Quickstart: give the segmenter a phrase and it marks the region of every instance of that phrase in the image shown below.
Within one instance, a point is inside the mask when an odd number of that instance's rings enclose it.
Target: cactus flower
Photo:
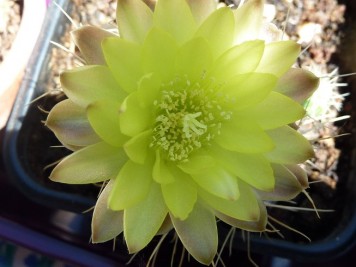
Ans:
[[[216,218],[232,226],[249,231],[260,232],[266,230],[267,219],[266,200],[290,200],[308,186],[306,174],[298,165],[313,156],[313,150],[309,142],[291,126],[306,113],[300,103],[309,97],[318,84],[318,79],[310,72],[292,67],[300,52],[300,45],[292,41],[279,41],[280,32],[275,26],[263,21],[263,0],[250,0],[238,8],[218,7],[215,0],[158,0],[154,3],[140,0],[118,0],[117,13],[118,35],[93,26],[84,26],[74,31],[72,37],[87,65],[62,72],[60,79],[62,88],[68,98],[60,102],[50,111],[46,123],[64,146],[73,151],[54,168],[50,177],[53,181],[72,184],[104,183],[105,187],[99,196],[93,213],[92,226],[92,242],[97,243],[113,239],[122,232],[130,253],[139,252],[156,236],[174,230],[189,253],[202,264],[210,264],[217,252],[218,238]]]

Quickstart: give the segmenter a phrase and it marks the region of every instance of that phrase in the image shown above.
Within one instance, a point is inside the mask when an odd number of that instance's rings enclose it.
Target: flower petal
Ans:
[[[230,8],[226,7],[215,10],[202,24],[201,24],[196,33],[195,36],[198,37],[200,36],[205,38],[211,46],[211,50],[213,53],[214,58],[216,58],[222,54],[226,50],[231,46],[233,39],[233,35],[231,34],[234,30],[234,17],[232,12]]]
[[[178,170],[175,170],[175,178],[174,182],[161,185],[162,191],[163,196],[166,204],[171,214],[176,218],[181,220],[185,220],[192,211],[197,199],[197,192],[196,185],[191,182],[191,178],[189,176]]]
[[[122,149],[110,146],[103,142],[88,146],[77,151],[63,159],[53,170],[50,176],[50,179],[57,182],[72,184],[84,184],[101,182],[116,177],[120,169],[128,159]]]
[[[140,43],[143,43],[145,36],[146,38],[147,33],[152,26],[153,18],[153,14],[151,10],[143,1],[139,0],[117,0],[117,7],[116,18],[119,30],[120,36],[127,40]]]
[[[176,64],[177,73],[184,77],[185,75],[188,77],[189,81],[193,83],[202,78],[203,74],[209,69],[212,63],[212,55],[209,46],[208,42],[203,38],[199,37],[191,40],[184,44],[179,50],[177,55],[175,64]]]
[[[232,217],[236,219],[247,221],[257,221],[260,216],[260,212],[258,204],[255,193],[252,190],[248,185],[241,181],[238,181],[239,187],[240,197],[236,200],[232,201],[215,196],[205,191],[200,189],[198,193],[201,198],[211,207],[215,210],[219,212]]]
[[[268,219],[266,207],[262,201],[258,200],[259,213],[260,215],[258,220],[256,221],[250,221],[240,220],[229,216],[219,212],[215,212],[215,214],[219,219],[228,224],[234,227],[244,230],[252,232],[263,232],[266,230],[267,220]]]
[[[114,34],[105,30],[101,28],[89,25],[85,25],[71,32],[71,36],[76,46],[78,47],[81,54],[85,60],[88,65],[106,65],[105,59],[102,51],[101,46],[102,41],[106,38],[115,36]]]
[[[150,187],[149,191],[146,197],[140,202],[136,205],[130,208],[125,209],[124,214],[124,236],[130,253],[135,253],[139,251],[145,247],[152,239],[156,235],[165,219],[168,212],[167,208],[164,202],[159,185],[153,182]],[[131,191],[126,191],[131,193],[133,191],[131,187]]]
[[[293,173],[293,174],[296,178],[304,190],[305,189],[309,187],[308,177],[306,171],[298,165],[294,164],[292,165],[284,165],[289,171]]]
[[[152,107],[152,106],[157,98],[158,95],[161,91],[161,80],[158,76],[153,73],[145,75],[144,75],[139,82],[138,87],[137,94],[140,105],[144,107]]]
[[[156,150],[156,157],[154,165],[152,174],[153,178],[157,183],[162,184],[166,184],[171,183],[175,181],[175,177],[172,173],[172,169],[173,167],[170,163],[165,161],[165,159],[161,157],[159,150]]]
[[[137,44],[121,38],[106,38],[102,43],[102,47],[103,51],[106,61],[116,80],[119,85],[127,92],[132,92],[137,89],[137,82],[143,74],[141,67],[141,47]]]
[[[198,261],[203,264],[209,265],[211,263],[217,252],[218,240],[218,236],[216,222],[214,214],[210,210],[206,209],[203,205],[197,202],[193,210],[187,219],[183,221],[175,218],[172,215],[171,217],[174,227],[178,235],[184,246],[191,255]]]
[[[260,40],[256,40],[252,41],[248,41],[236,46],[235,46],[228,50],[219,57],[214,64],[211,76],[220,81],[225,81],[238,74],[249,73],[254,71],[258,65],[262,57],[264,49],[264,42]]]
[[[287,201],[292,199],[298,195],[304,188],[299,182],[295,175],[286,167],[282,165],[276,164],[272,164],[273,169],[275,177],[276,184],[274,190],[270,192],[257,191],[258,195],[264,200],[279,201]]]
[[[152,172],[151,168],[147,162],[145,165],[138,164],[128,160],[124,166],[121,169],[115,181],[113,189],[111,191],[108,202],[109,207],[113,210],[119,210],[126,209],[135,205],[141,201],[146,198],[150,190],[152,182]]]
[[[243,4],[243,6],[234,10],[235,20],[235,37],[234,44],[238,44],[249,40],[253,40],[258,38],[262,24],[263,12],[264,5],[262,0],[249,0],[247,3]]]
[[[108,208],[108,198],[111,191],[113,187],[114,181],[110,180],[100,195],[96,203],[93,213],[91,228],[92,230],[92,243],[98,243],[105,242],[115,238],[123,231],[123,211],[113,211]]]
[[[283,94],[289,97],[302,104],[306,100],[311,96],[318,87],[319,83],[319,78],[312,73],[306,70],[298,68],[291,68],[280,78],[276,86],[275,91]]]
[[[273,171],[267,159],[261,155],[257,154],[243,154],[235,152],[229,151],[216,147],[213,148],[213,152],[219,162],[233,173],[239,178],[248,184],[260,190],[269,191],[273,190],[275,184]]]
[[[100,139],[94,131],[91,126],[86,116],[85,109],[75,104],[71,100],[67,99],[60,102],[54,106],[48,115],[45,125],[52,130],[60,142],[65,146],[77,146],[81,147],[93,144],[100,141]]]
[[[95,132],[106,142],[113,146],[121,146],[127,141],[128,137],[122,134],[120,128],[119,118],[119,114],[120,104],[117,102],[109,100],[101,100],[90,104],[87,109],[87,113],[88,119]]]
[[[261,153],[271,151],[275,146],[271,137],[258,126],[255,122],[251,121],[247,121],[243,118],[239,118],[238,116],[234,116],[233,118],[228,121],[224,122],[220,130],[220,134],[215,136],[214,141],[222,147],[227,150],[234,151],[242,153]]]
[[[171,34],[178,43],[181,44],[185,42],[191,38],[194,33],[196,29],[196,24],[187,2],[184,0],[167,0],[165,1],[158,1],[155,8],[154,17],[154,25],[159,28],[162,29]]]
[[[277,79],[274,75],[261,73],[248,73],[246,74],[241,74],[237,75],[224,84],[221,88],[221,92],[229,97],[233,102],[234,106],[234,110],[240,110],[260,102],[267,97],[276,85]]]
[[[189,6],[193,16],[197,24],[198,25],[199,25],[212,13],[216,10],[217,6],[217,2],[214,0],[186,0]]]
[[[122,133],[129,136],[135,136],[142,132],[146,130],[148,126],[152,123],[153,118],[151,112],[152,114],[152,109],[142,107],[137,93],[132,93],[125,99],[120,109],[120,125]]]
[[[84,66],[63,72],[59,78],[65,94],[75,103],[81,106],[85,107],[91,103],[103,99],[112,99],[116,101],[122,101],[126,95],[126,94],[117,83],[108,67],[97,65],[90,65],[88,66]]]
[[[293,64],[296,60],[300,52],[300,44],[293,41],[281,41],[269,43],[265,45],[265,50],[259,65],[256,70],[256,72],[269,73],[274,74],[279,77],[287,71]]]
[[[314,152],[312,147],[308,140],[306,139],[299,133],[290,127],[288,126],[283,126],[276,129],[266,131],[276,145],[274,150],[266,154],[267,159],[275,163],[288,164],[292,164],[301,163],[310,158],[314,157]]]
[[[226,170],[222,167],[218,166],[207,168],[191,174],[194,181],[205,190],[210,193],[221,198],[231,200],[235,200],[239,198],[239,191],[236,176],[232,174]]]
[[[166,82],[172,80],[174,77],[174,62],[177,52],[177,44],[175,40],[167,33],[157,28],[153,28],[148,34],[147,38],[145,40],[143,48],[142,60],[141,64],[143,65],[144,70],[146,74],[153,73],[158,74],[161,79]]]
[[[283,126],[296,121],[303,118],[305,114],[304,108],[299,104],[293,100],[279,93],[275,92],[271,92],[263,101],[252,107],[242,111],[244,116],[249,119],[257,122],[262,129],[271,129]]]
[[[141,133],[135,136],[125,143],[124,148],[125,151],[128,156],[132,161],[136,163],[143,164],[145,161],[147,157],[149,145],[152,140],[152,133],[151,129]]]

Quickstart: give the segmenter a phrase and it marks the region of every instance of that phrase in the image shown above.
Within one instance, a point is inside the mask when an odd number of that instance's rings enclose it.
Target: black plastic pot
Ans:
[[[45,166],[59,159],[68,152],[64,149],[48,148],[58,143],[51,132],[45,128],[41,122],[46,116],[37,106],[50,108],[53,102],[47,98],[31,103],[35,99],[44,93],[48,82],[49,64],[51,46],[50,41],[57,41],[64,31],[67,21],[59,9],[52,5],[49,9],[43,30],[33,55],[28,66],[27,71],[7,125],[5,136],[3,153],[6,167],[12,182],[22,193],[32,200],[48,207],[73,211],[79,213],[93,206],[95,202],[97,189],[93,186],[87,186],[59,185],[39,178],[37,174],[43,172],[43,178],[47,175]],[[347,161],[352,163],[347,166],[349,178],[344,186],[347,190],[343,195],[342,210],[337,213],[338,218],[327,235],[311,243],[294,243],[287,240],[269,239],[255,235],[251,235],[251,250],[259,253],[284,257],[304,261],[314,260],[318,261],[331,259],[344,253],[356,244],[356,178],[354,170],[356,161],[355,156],[355,151],[350,151]],[[233,245],[233,250],[246,249],[246,244],[237,236]],[[38,158],[31,155],[32,148],[42,145],[44,151]],[[65,9],[70,9],[69,0],[56,1]],[[229,229],[222,226],[220,231],[223,237]],[[351,144],[356,140],[353,136]]]

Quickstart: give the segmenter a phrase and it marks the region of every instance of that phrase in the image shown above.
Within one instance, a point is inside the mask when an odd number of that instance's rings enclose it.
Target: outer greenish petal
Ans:
[[[171,218],[172,222],[177,233],[184,246],[191,255],[198,261],[203,264],[210,265],[217,252],[218,240],[218,235],[215,217],[211,210],[206,209],[203,205],[197,202],[193,210],[187,219],[183,221],[175,218],[172,215]]]
[[[176,63],[176,69],[179,74],[184,77],[186,75],[190,82],[194,83],[196,81],[202,78],[203,74],[207,72],[210,67],[212,63],[212,54],[210,50],[209,45],[204,38],[199,37],[193,39],[189,41],[180,48],[177,55],[175,65]]]
[[[195,36],[198,37],[200,36],[205,38],[209,43],[211,47],[211,50],[215,59],[219,56],[231,46],[233,39],[233,35],[230,33],[234,32],[234,17],[232,12],[230,8],[225,7],[218,9],[214,12],[201,24],[196,33]]]
[[[91,104],[87,108],[87,113],[88,119],[95,132],[106,142],[114,146],[121,146],[127,141],[128,137],[122,134],[120,129],[119,116],[119,112],[120,106],[119,102],[108,100],[103,100],[101,101],[97,101]]]
[[[152,239],[156,235],[165,219],[168,212],[167,208],[164,202],[159,185],[153,182],[145,199],[144,199],[139,203],[131,208],[125,209],[124,214],[124,236],[130,253],[135,253],[139,251],[145,247]],[[127,192],[131,193],[133,190],[132,189]]]
[[[77,151],[63,159],[53,170],[50,176],[51,180],[58,182],[70,184],[85,184],[101,182],[116,177],[120,169],[128,159],[122,149],[110,146],[103,142],[102,142],[84,148]]]
[[[152,174],[153,178],[157,183],[162,184],[166,184],[171,183],[175,181],[175,178],[172,172],[172,168],[175,168],[169,162],[165,161],[165,159],[161,157],[160,152],[159,150],[156,150],[156,157],[154,165]]]
[[[264,232],[266,229],[268,216],[267,215],[267,211],[265,206],[263,202],[258,199],[259,213],[260,215],[258,220],[256,221],[248,221],[236,219],[220,212],[216,211],[215,214],[219,219],[228,224],[234,227],[244,230],[252,232]]]
[[[224,122],[220,130],[220,134],[215,136],[214,141],[218,144],[223,148],[227,150],[234,151],[242,153],[261,153],[273,150],[275,146],[274,142],[269,135],[260,128],[255,122],[251,121],[247,121],[243,118],[239,118],[235,115],[231,120]]]
[[[120,36],[127,40],[133,41],[134,42],[143,43],[145,36],[146,38],[147,33],[152,26],[153,18],[153,14],[151,10],[143,1],[139,0],[117,0],[117,8],[116,17],[118,25]]]
[[[156,235],[163,235],[167,233],[173,229],[173,225],[172,223],[169,215],[167,215],[161,226]]]
[[[299,104],[290,98],[276,92],[271,92],[269,96],[255,106],[242,111],[243,115],[248,118],[257,122],[261,128],[266,129],[271,129],[283,126],[296,121],[303,118],[305,114],[304,108]]]
[[[207,204],[215,210],[219,212],[240,220],[249,221],[255,221],[259,220],[260,212],[258,204],[255,193],[252,190],[248,185],[241,181],[239,181],[239,185],[240,197],[236,200],[232,201],[220,198],[209,193],[203,190],[199,190],[198,194],[200,198],[204,200]]]
[[[250,40],[258,39],[258,38],[262,24],[263,15],[264,1],[260,0],[250,0],[239,8],[234,10],[235,20],[235,35],[234,44],[238,44]]]
[[[142,132],[146,130],[148,126],[152,123],[153,118],[152,114],[152,110],[148,108],[142,107],[137,93],[132,93],[125,99],[120,109],[120,125],[122,133],[129,136],[135,136]]]
[[[105,59],[102,51],[101,46],[102,41],[106,38],[115,36],[114,34],[107,31],[101,28],[89,25],[85,25],[71,32],[72,39],[77,47],[78,47],[82,57],[84,58],[87,64],[92,65],[106,65]]]
[[[229,97],[233,102],[233,106],[234,110],[240,110],[260,102],[267,97],[276,85],[277,79],[274,75],[261,73],[249,73],[245,74],[239,74],[232,78],[221,87],[221,92]]]
[[[273,171],[268,160],[260,154],[243,154],[222,149],[216,147],[212,149],[217,161],[224,166],[232,172],[239,178],[248,184],[260,190],[269,191],[273,190],[275,184]]]
[[[191,182],[191,178],[187,175],[181,172],[176,171],[177,175],[174,182],[166,184],[161,184],[162,192],[163,196],[166,204],[171,214],[176,218],[181,220],[185,220],[191,212],[197,200],[197,189],[195,184]]]
[[[274,190],[270,192],[256,191],[261,198],[265,200],[280,201],[285,201],[290,200],[297,196],[304,188],[299,182],[295,175],[286,167],[282,165],[276,164],[272,164],[273,169],[275,177],[276,183]]]
[[[266,154],[267,159],[272,162],[284,164],[291,164],[302,163],[314,156],[314,152],[312,147],[308,140],[306,139],[299,133],[290,127],[288,126],[283,126],[276,129],[266,131],[276,145],[274,150]]]
[[[117,82],[126,92],[132,92],[137,89],[137,83],[140,79],[143,74],[143,71],[141,67],[141,47],[137,44],[121,38],[106,38],[102,43],[102,47],[105,59]]]
[[[305,189],[309,187],[308,177],[306,171],[298,165],[296,164],[292,164],[294,165],[284,165],[289,171],[293,173],[293,174],[296,178],[304,190]]]
[[[152,130],[148,130],[140,133],[129,140],[129,141],[125,143],[124,148],[125,151],[128,156],[132,161],[137,163],[142,164],[144,163],[147,157],[149,145],[152,140]]]
[[[239,191],[236,176],[226,170],[223,167],[217,166],[213,167],[204,169],[199,172],[190,174],[194,181],[205,190],[210,193],[221,198],[229,200],[235,200],[239,198]]]
[[[300,52],[300,44],[293,41],[280,41],[278,42],[274,42],[266,44],[264,53],[261,60],[259,65],[256,70],[256,72],[269,73],[275,74],[278,77],[282,75],[293,65],[297,58]]]
[[[92,221],[91,225],[92,233],[92,243],[98,243],[105,242],[115,238],[117,236],[123,231],[123,211],[113,211],[108,208],[108,198],[112,188],[113,188],[114,181],[110,180],[100,195],[97,201],[94,209]]]
[[[139,164],[132,162],[134,161],[129,160],[121,169],[115,181],[114,187],[111,191],[108,202],[110,209],[115,210],[121,210],[126,209],[133,206],[137,204],[147,197],[151,187],[152,181],[152,170],[148,163],[144,165]]]
[[[318,87],[319,83],[319,78],[312,73],[306,70],[298,68],[291,68],[280,78],[276,86],[275,91],[283,94],[289,97],[302,104],[306,100],[311,96]]]
[[[148,34],[143,46],[142,63],[143,67],[146,74],[153,73],[158,74],[161,79],[166,82],[169,81],[173,78],[175,69],[174,63],[177,53],[178,49],[176,41],[167,33],[157,28],[153,28]]]
[[[91,127],[86,115],[85,109],[75,104],[71,100],[67,99],[60,102],[54,106],[48,115],[45,125],[52,130],[58,139],[63,145],[76,146],[81,147],[93,144],[101,140]]]
[[[215,78],[220,81],[225,81],[238,74],[253,72],[258,65],[262,57],[264,49],[264,42],[260,40],[255,40],[253,41],[248,41],[241,44],[233,47],[221,55],[214,64],[211,76]]]
[[[108,67],[97,65],[92,65],[88,66],[84,66],[63,72],[60,76],[61,85],[66,95],[75,103],[81,106],[85,107],[91,103],[103,99],[113,99],[117,101],[122,101],[126,94],[117,83]]]
[[[161,1],[157,1],[153,18],[155,26],[164,30],[172,35],[179,44],[183,43],[190,39],[194,33],[197,27],[195,21],[188,5],[185,0],[165,0]]]
[[[197,25],[199,25],[212,13],[216,10],[217,6],[217,1],[213,0],[186,0],[189,6]]]

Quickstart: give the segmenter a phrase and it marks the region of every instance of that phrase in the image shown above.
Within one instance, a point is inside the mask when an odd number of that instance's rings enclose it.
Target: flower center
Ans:
[[[214,136],[220,133],[221,123],[226,120],[230,119],[232,112],[222,109],[229,100],[219,95],[209,83],[203,86],[198,83],[191,85],[187,80],[183,85],[180,79],[167,85],[163,85],[160,98],[153,103],[157,108],[157,114],[153,131],[153,139],[150,145],[152,147],[159,147],[170,161],[184,161],[188,160],[189,154],[205,145],[209,145]]]

